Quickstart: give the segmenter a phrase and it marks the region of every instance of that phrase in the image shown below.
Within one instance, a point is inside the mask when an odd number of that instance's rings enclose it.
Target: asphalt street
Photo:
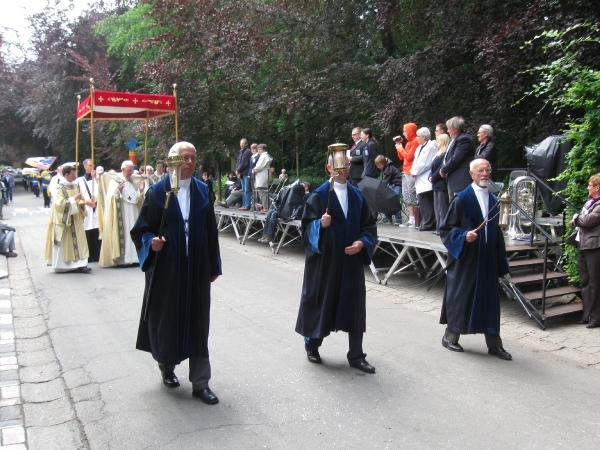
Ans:
[[[322,349],[323,365],[308,363],[301,338],[294,330],[302,282],[302,249],[290,248],[274,259],[258,243],[239,246],[232,233],[220,236],[224,275],[213,284],[210,348],[212,367],[211,389],[220,397],[219,405],[209,406],[192,397],[186,362],[176,369],[182,387],[169,390],[162,385],[159,371],[150,354],[134,350],[143,292],[143,276],[139,267],[102,269],[92,262],[92,274],[55,274],[43,261],[48,216],[41,199],[16,187],[15,202],[3,211],[8,223],[17,227],[22,254],[9,262],[15,316],[24,308],[32,312],[26,321],[15,321],[16,346],[21,375],[24,417],[29,448],[156,449],[256,448],[277,449],[333,448],[506,449],[600,448],[599,370],[505,337],[505,346],[515,359],[509,362],[487,355],[483,336],[465,336],[460,339],[466,353],[458,354],[444,349],[440,344],[443,328],[436,317],[374,295],[367,297],[367,328],[364,343],[368,361],[378,369],[375,375],[365,374],[347,365],[347,334],[338,332],[325,339]],[[27,334],[33,326],[40,332]]]

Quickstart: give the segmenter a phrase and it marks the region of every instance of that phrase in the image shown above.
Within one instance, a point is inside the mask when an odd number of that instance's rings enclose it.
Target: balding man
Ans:
[[[140,266],[147,276],[143,307],[139,327],[136,348],[143,351],[151,352],[159,367],[164,385],[170,389],[180,386],[174,367],[189,358],[189,379],[192,384],[192,395],[207,404],[215,404],[219,401],[208,385],[211,375],[208,347],[211,284],[222,273],[218,239],[218,234],[212,200],[206,184],[193,177],[196,161],[196,150],[190,142],[178,142],[170,149],[169,156],[179,155],[183,160],[181,168],[180,188],[177,195],[172,195],[165,212],[167,193],[172,191],[170,175],[158,182],[148,192],[138,219],[130,234],[138,249]],[[160,231],[162,215],[165,214],[164,230]],[[146,306],[149,312],[145,318]]]
[[[443,347],[456,352],[462,352],[463,348],[458,342],[461,334],[484,333],[489,354],[505,360],[513,359],[503,347],[500,332],[500,305],[498,293],[498,278],[510,272],[506,255],[503,234],[499,227],[499,208],[496,197],[488,192],[491,169],[489,162],[483,159],[475,159],[470,164],[470,175],[473,182],[454,197],[449,206],[448,212],[440,227],[441,239],[448,250],[447,277],[440,322],[447,325],[442,341]]]
[[[144,184],[141,177],[133,178],[134,165],[132,161],[127,160],[121,164],[121,174],[113,175],[106,190],[102,237],[102,245],[100,255],[100,266],[105,267],[138,263],[136,248],[129,234],[138,217],[143,199]]]

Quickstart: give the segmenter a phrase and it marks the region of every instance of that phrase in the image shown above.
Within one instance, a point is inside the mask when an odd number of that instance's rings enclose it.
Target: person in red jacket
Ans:
[[[400,141],[396,143],[396,148],[399,159],[403,161],[402,193],[404,202],[407,204],[409,211],[409,223],[400,224],[400,226],[415,227],[415,207],[417,204],[417,197],[415,187],[415,177],[410,174],[414,158],[415,152],[420,145],[416,139],[417,124],[413,123],[408,123],[403,126],[403,133],[408,141],[405,147]]]

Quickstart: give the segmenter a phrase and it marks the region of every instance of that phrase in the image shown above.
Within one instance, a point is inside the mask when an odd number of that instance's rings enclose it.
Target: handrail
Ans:
[[[544,181],[534,174],[530,172],[529,171],[529,176],[530,176],[540,183],[550,191],[557,197],[566,205],[573,210],[574,213],[578,213],[580,210],[578,209],[567,200],[560,194],[549,186]]]

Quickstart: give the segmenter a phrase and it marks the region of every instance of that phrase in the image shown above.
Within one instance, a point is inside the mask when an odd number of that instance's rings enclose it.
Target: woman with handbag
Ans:
[[[577,240],[579,249],[578,262],[582,292],[583,312],[582,319],[576,323],[582,324],[587,323],[586,328],[595,328],[600,326],[600,200],[600,172],[589,179],[588,186],[589,198],[582,209],[581,213],[575,214],[571,224],[577,228]]]

